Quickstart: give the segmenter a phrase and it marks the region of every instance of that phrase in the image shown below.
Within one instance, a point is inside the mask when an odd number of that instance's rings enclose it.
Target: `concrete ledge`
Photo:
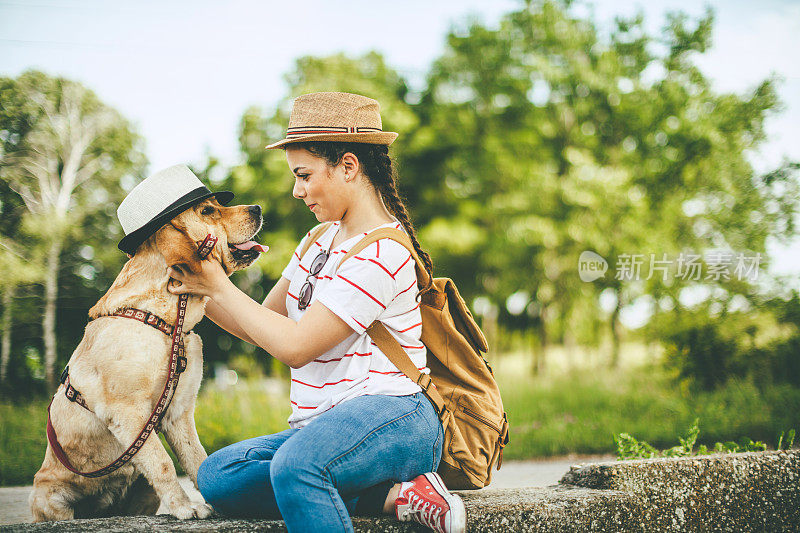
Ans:
[[[800,531],[800,449],[791,451],[746,453],[671,459],[656,459],[599,463],[572,467],[558,485],[542,488],[460,491],[467,507],[469,532],[526,531],[535,532],[558,531]],[[167,515],[151,517],[124,517],[1,526],[0,531],[40,532],[207,531],[236,532],[285,531],[283,521],[216,519],[197,521],[179,521]],[[423,527],[397,522],[392,516],[377,518],[354,517],[355,530],[359,532],[396,532],[425,531]]]
[[[800,531],[800,450],[786,451],[756,452],[691,457],[675,459],[652,459],[599,463],[571,468],[559,483],[601,490],[616,490],[632,495],[641,505],[642,511],[637,521],[637,530],[709,531]]]
[[[627,529],[632,517],[638,509],[638,505],[630,495],[614,490],[595,490],[577,487],[555,486],[544,488],[510,489],[459,492],[464,499],[468,515],[468,528],[469,532],[526,531],[558,531],[595,530],[602,523],[616,524],[614,530]],[[239,533],[262,531],[286,531],[282,521],[229,519],[221,518],[206,520],[180,521],[170,516],[160,515],[153,517],[119,517],[16,525],[0,527],[0,531],[29,532],[96,532],[161,531],[187,532],[208,531]],[[377,518],[353,517],[354,529],[358,532],[407,532],[428,530],[415,524],[401,523],[391,516]]]

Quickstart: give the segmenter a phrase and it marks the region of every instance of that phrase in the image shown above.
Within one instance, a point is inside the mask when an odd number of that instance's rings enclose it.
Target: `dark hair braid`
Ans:
[[[362,171],[376,191],[380,194],[386,206],[404,227],[429,277],[428,284],[419,291],[418,298],[432,288],[432,277],[433,265],[430,256],[421,248],[407,210],[397,190],[394,170],[387,145],[325,141],[299,142],[293,145],[307,150],[311,153],[326,160],[329,165],[338,165],[347,152],[353,153],[358,159],[362,166]]]

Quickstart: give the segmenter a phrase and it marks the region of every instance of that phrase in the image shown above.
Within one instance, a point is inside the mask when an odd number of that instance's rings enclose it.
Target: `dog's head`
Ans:
[[[193,272],[199,271],[201,259],[197,250],[208,233],[219,239],[208,258],[219,262],[227,274],[247,267],[257,259],[262,249],[260,245],[251,241],[262,225],[261,207],[257,205],[222,206],[215,198],[211,197],[180,213],[156,232],[152,239],[169,266],[178,265]]]

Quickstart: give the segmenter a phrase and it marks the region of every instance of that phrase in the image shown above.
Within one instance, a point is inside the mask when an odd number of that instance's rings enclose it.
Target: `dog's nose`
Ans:
[[[255,218],[260,218],[261,216],[262,210],[260,205],[252,205],[248,207],[248,212]]]

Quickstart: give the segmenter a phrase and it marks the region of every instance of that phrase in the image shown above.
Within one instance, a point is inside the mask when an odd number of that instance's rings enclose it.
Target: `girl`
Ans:
[[[295,182],[292,195],[306,204],[320,222],[333,222],[301,258],[300,254],[310,233],[302,240],[281,277],[260,306],[232,284],[218,264],[203,260],[203,270],[195,275],[168,268],[169,275],[183,283],[171,292],[210,296],[205,315],[227,331],[263,349],[291,367],[291,413],[286,431],[242,441],[215,452],[200,467],[197,484],[206,501],[226,515],[283,518],[289,531],[353,531],[350,514],[394,513],[402,521],[414,520],[440,532],[464,532],[467,523],[462,499],[448,492],[436,471],[441,456],[443,431],[435,410],[418,385],[401,373],[371,341],[365,329],[379,319],[397,339],[421,371],[426,372],[426,350],[420,340],[421,328],[415,261],[402,245],[390,239],[378,240],[339,266],[339,259],[366,234],[378,228],[393,227],[406,231],[429,273],[433,270],[430,258],[420,247],[406,210],[396,190],[388,147],[398,134],[382,130],[378,101],[349,93],[313,93],[295,99],[286,138],[266,148],[283,148]]]

